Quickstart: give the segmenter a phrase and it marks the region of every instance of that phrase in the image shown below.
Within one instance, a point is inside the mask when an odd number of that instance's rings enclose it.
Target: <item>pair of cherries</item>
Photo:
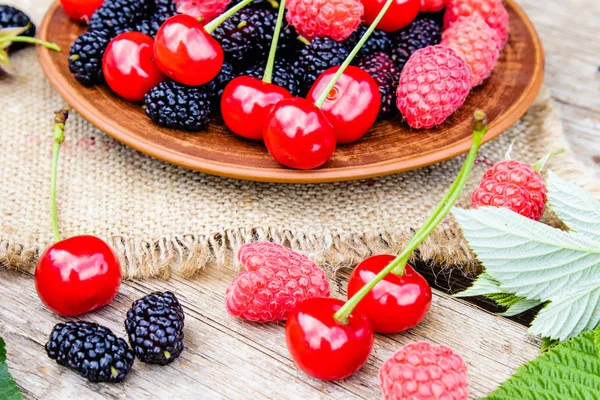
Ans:
[[[297,305],[288,315],[286,326],[286,343],[292,357],[298,366],[309,375],[322,380],[337,380],[344,379],[358,371],[366,362],[372,350],[374,339],[374,331],[382,333],[396,333],[412,328],[422,321],[431,306],[431,290],[425,279],[406,263],[412,253],[445,218],[462,191],[473,167],[477,153],[488,127],[483,111],[476,111],[473,129],[473,142],[468,156],[458,176],[446,194],[404,249],[397,257],[384,255],[372,257],[364,261],[353,271],[348,284],[348,301],[344,303],[340,300],[329,298],[312,298]]]
[[[313,85],[306,99],[292,96],[287,90],[274,84],[265,82],[257,78],[245,76],[237,77],[226,86],[221,99],[221,113],[228,128],[240,136],[255,140],[264,140],[266,146],[272,156],[283,165],[297,169],[313,169],[325,164],[330,158],[335,150],[337,143],[349,143],[357,140],[364,135],[376,120],[380,105],[380,96],[377,84],[368,73],[358,67],[347,67],[319,109],[315,104],[340,67],[334,67],[322,73]]]
[[[222,67],[224,56],[221,46],[206,30],[199,21],[189,15],[181,14],[170,18],[161,26],[154,39],[140,32],[125,32],[115,37],[106,48],[103,60],[103,74],[109,87],[120,96],[130,101],[139,102],[150,89],[168,77],[186,85],[195,86],[205,84],[217,76]]]

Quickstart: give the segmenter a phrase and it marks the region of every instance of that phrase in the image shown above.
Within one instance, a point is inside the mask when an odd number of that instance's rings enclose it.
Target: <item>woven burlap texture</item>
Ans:
[[[84,234],[93,234],[105,239],[121,258],[125,275],[129,277],[167,277],[172,270],[191,276],[213,259],[224,265],[230,265],[232,253],[243,243],[258,240],[274,241],[307,253],[332,273],[339,267],[352,266],[371,254],[399,252],[447,189],[462,165],[463,157],[411,172],[365,181],[316,185],[295,185],[256,183],[221,178],[186,170],[146,156],[113,140],[73,112],[67,126],[59,167],[58,201],[60,225],[63,237]],[[0,264],[10,268],[32,270],[39,255],[52,241],[49,212],[50,198],[50,174],[53,112],[65,104],[47,82],[37,62],[33,48],[13,54],[15,76],[0,78],[1,180],[0,219]],[[599,194],[600,186],[575,158],[565,142],[559,119],[545,90],[524,117],[509,130],[482,148],[480,156],[492,161],[500,160],[511,142],[515,142],[513,158],[533,162],[550,151],[565,147],[566,152],[550,161],[550,169]],[[468,273],[475,272],[477,265],[453,218],[448,218],[419,248],[420,257],[442,267],[458,266]],[[487,167],[484,163],[478,163],[457,206],[468,207],[470,194]],[[48,1],[34,0],[20,6],[39,20]]]

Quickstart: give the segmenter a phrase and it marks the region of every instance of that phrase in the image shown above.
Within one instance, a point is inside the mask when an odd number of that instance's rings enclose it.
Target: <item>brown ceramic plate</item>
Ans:
[[[191,133],[158,127],[147,118],[140,105],[124,101],[111,92],[107,85],[88,88],[81,86],[68,71],[68,50],[71,44],[86,28],[67,18],[57,1],[48,11],[39,29],[39,37],[44,40],[55,42],[63,48],[63,52],[57,53],[38,46],[38,59],[49,81],[69,104],[94,125],[121,142],[151,156],[188,168],[211,174],[247,180],[296,183],[315,183],[350,180],[387,175],[430,165],[464,153],[469,149],[471,137],[470,121],[473,110],[480,107],[487,112],[491,128],[485,139],[489,140],[503,132],[521,117],[536,98],[543,80],[544,60],[543,50],[538,35],[523,10],[512,0],[507,0],[510,19],[510,39],[492,75],[485,84],[472,92],[464,106],[441,126],[430,131],[411,131],[407,125],[398,120],[377,123],[360,141],[347,145],[340,145],[329,162],[319,169],[308,171],[291,170],[281,166],[270,157],[264,145],[241,139],[227,130],[220,120],[212,123],[207,132]]]

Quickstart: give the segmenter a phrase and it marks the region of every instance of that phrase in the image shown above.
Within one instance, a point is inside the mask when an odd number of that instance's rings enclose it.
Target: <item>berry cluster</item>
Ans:
[[[125,99],[143,103],[147,115],[160,126],[200,132],[219,114],[232,132],[246,138],[263,141],[273,157],[282,164],[291,168],[312,169],[327,163],[338,143],[349,143],[360,139],[378,119],[393,118],[399,113],[409,126],[416,129],[429,129],[440,125],[464,103],[472,87],[479,85],[490,75],[507,40],[508,15],[501,0],[408,0],[403,2],[378,0],[282,0],[280,6],[273,0],[231,2],[227,0],[105,0],[89,17],[89,30],[73,43],[69,60],[70,69],[76,79],[86,85],[98,84],[105,80],[112,90]],[[276,120],[291,111],[297,121],[315,119],[320,123],[314,132],[297,131],[299,124],[287,124]]]

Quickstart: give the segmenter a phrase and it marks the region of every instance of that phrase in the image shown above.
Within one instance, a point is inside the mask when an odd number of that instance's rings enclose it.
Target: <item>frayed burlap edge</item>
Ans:
[[[213,260],[220,265],[234,265],[234,255],[239,247],[245,243],[261,240],[276,242],[308,255],[332,275],[340,268],[351,267],[369,255],[385,253],[396,253],[402,250],[412,235],[412,231],[397,233],[390,232],[337,234],[325,231],[307,232],[269,227],[244,227],[200,235],[184,234],[173,237],[162,237],[151,240],[114,236],[107,240],[121,260],[124,276],[131,278],[168,278],[173,270],[186,277],[191,277]],[[600,198],[600,184],[592,171],[576,158],[565,139],[560,120],[552,102],[544,89],[538,101],[529,112],[535,115],[545,110],[547,117],[533,134],[539,136],[530,140],[539,140],[548,149],[565,148],[564,154],[549,161],[549,168],[565,179],[577,183]],[[448,221],[436,229],[418,249],[419,258],[424,262],[435,263],[437,268],[442,270],[457,266],[464,274],[473,275],[481,270],[454,220],[450,216]],[[30,248],[3,240],[0,244],[0,266],[12,269],[32,271],[42,249],[34,247]],[[561,226],[551,212],[544,215],[544,222],[554,226]]]

